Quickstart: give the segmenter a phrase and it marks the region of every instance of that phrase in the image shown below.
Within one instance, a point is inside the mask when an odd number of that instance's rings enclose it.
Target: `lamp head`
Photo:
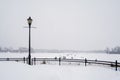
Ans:
[[[28,25],[31,26],[33,20],[32,20],[30,16],[27,20],[28,21]]]

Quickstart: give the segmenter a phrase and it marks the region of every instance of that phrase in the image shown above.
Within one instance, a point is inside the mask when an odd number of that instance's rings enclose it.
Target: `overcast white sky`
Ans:
[[[26,19],[30,16],[32,17],[33,21],[33,22],[32,26],[37,27],[36,29],[32,29],[32,47],[34,48],[49,49],[67,49],[82,50],[86,50],[105,49],[106,47],[110,47],[119,46],[120,44],[120,0],[0,0],[0,46],[7,47],[28,47],[28,29],[23,26],[28,26],[27,21]]]

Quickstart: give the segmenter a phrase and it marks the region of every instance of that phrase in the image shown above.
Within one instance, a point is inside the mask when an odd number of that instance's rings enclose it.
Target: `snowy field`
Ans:
[[[117,71],[106,68],[95,66],[66,66],[50,65],[44,65],[30,66],[26,64],[15,62],[0,62],[0,80],[120,80],[120,71]]]
[[[107,67],[101,66],[89,65],[85,67],[86,66],[76,65],[60,65],[62,66],[56,65],[51,65],[45,64],[29,66],[29,65],[17,62],[0,62],[0,80],[120,80],[120,70],[116,71],[113,69]],[[47,57],[52,58],[57,57],[61,57],[65,56],[67,58],[72,58],[77,59],[75,58],[82,59],[86,58],[89,59],[96,59],[101,60],[114,61],[116,60],[120,61],[120,55],[116,54],[112,54],[94,53],[61,53],[35,53],[31,55],[33,56],[31,57],[45,57],[43,58]],[[0,53],[0,58],[4,58],[19,57],[27,57],[28,55],[28,53],[24,53],[20,54],[16,53]]]

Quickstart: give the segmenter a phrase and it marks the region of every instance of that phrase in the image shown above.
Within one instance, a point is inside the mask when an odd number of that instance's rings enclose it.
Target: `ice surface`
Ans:
[[[32,57],[36,57],[39,58],[37,57],[44,58],[49,58],[60,57],[64,57],[65,56],[67,58],[81,59],[85,59],[85,58],[93,60],[97,59],[98,60],[113,61],[118,60],[120,63],[120,55],[118,54],[113,54],[99,53],[32,53]],[[29,56],[28,55],[28,53],[0,53],[0,58],[15,58],[13,57],[17,58],[21,57],[21,58]]]

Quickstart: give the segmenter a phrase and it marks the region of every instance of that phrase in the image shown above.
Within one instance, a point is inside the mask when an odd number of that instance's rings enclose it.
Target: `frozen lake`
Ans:
[[[119,63],[120,61],[120,55],[118,54],[113,54],[99,53],[33,53],[31,54],[34,59],[34,57],[41,58],[50,58],[61,57],[65,57],[69,59],[72,59],[70,58],[75,59],[83,59],[87,58],[88,59],[93,60],[97,59],[98,60],[113,61],[118,60]],[[21,58],[29,56],[28,55],[28,53],[0,53],[0,58]]]

